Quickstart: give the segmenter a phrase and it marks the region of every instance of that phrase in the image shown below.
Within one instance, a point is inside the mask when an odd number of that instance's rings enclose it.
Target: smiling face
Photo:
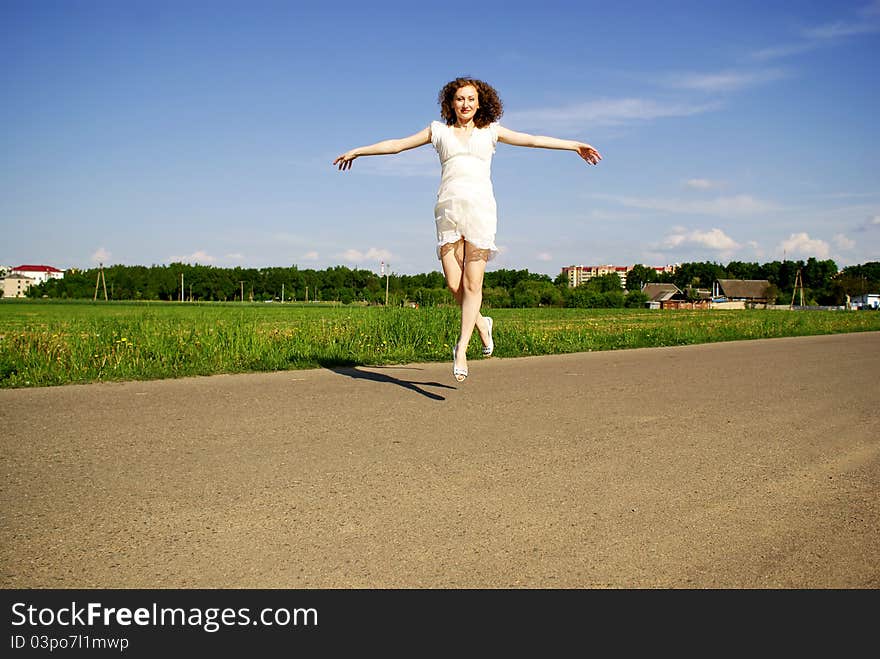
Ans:
[[[473,85],[468,85],[458,89],[453,98],[453,107],[459,124],[465,124],[473,119],[479,107],[479,101],[477,89]]]

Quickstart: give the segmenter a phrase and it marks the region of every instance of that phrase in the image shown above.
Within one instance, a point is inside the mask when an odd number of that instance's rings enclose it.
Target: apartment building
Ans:
[[[562,273],[567,276],[568,284],[570,288],[576,287],[588,281],[594,277],[610,274],[616,274],[620,279],[621,283],[621,287],[625,288],[627,275],[634,267],[633,265],[625,266],[604,265],[592,266],[573,266],[562,267]],[[668,265],[664,266],[644,266],[654,270],[659,274],[670,273],[674,273],[676,269],[676,265]]]
[[[6,277],[0,278],[0,290],[2,290],[2,298],[19,298],[24,297],[28,288],[36,282],[32,279],[19,274],[8,274]]]

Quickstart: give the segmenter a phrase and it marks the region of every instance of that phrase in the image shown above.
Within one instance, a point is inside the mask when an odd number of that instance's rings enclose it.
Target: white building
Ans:
[[[562,274],[566,275],[569,287],[574,288],[588,281],[594,277],[603,276],[609,274],[616,274],[619,278],[623,289],[626,285],[626,276],[634,267],[633,265],[625,266],[604,265],[592,266],[572,266],[562,267]],[[674,273],[676,269],[676,265],[668,265],[664,266],[648,266],[649,269],[653,269],[657,274]]]
[[[880,309],[880,294],[862,294],[864,295],[854,296],[851,299],[851,307],[855,309]]]
[[[40,284],[51,279],[62,279],[64,276],[64,271],[47,265],[21,265],[10,269],[9,275],[19,275],[34,280],[34,283]]]
[[[17,298],[24,297],[26,290],[36,282],[32,279],[18,274],[10,274],[0,280],[0,290],[2,290],[2,298]]]

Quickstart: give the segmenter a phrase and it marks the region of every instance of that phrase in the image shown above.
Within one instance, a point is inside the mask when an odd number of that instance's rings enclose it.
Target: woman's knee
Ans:
[[[464,289],[465,293],[471,296],[482,292],[482,288],[483,282],[482,278],[478,279],[473,279],[465,278],[462,284]]]

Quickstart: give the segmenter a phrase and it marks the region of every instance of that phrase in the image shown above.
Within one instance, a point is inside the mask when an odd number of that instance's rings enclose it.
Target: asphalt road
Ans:
[[[450,363],[272,373],[0,391],[0,587],[16,588],[878,588],[880,579],[880,332],[510,359],[472,360],[467,382],[455,383]]]

